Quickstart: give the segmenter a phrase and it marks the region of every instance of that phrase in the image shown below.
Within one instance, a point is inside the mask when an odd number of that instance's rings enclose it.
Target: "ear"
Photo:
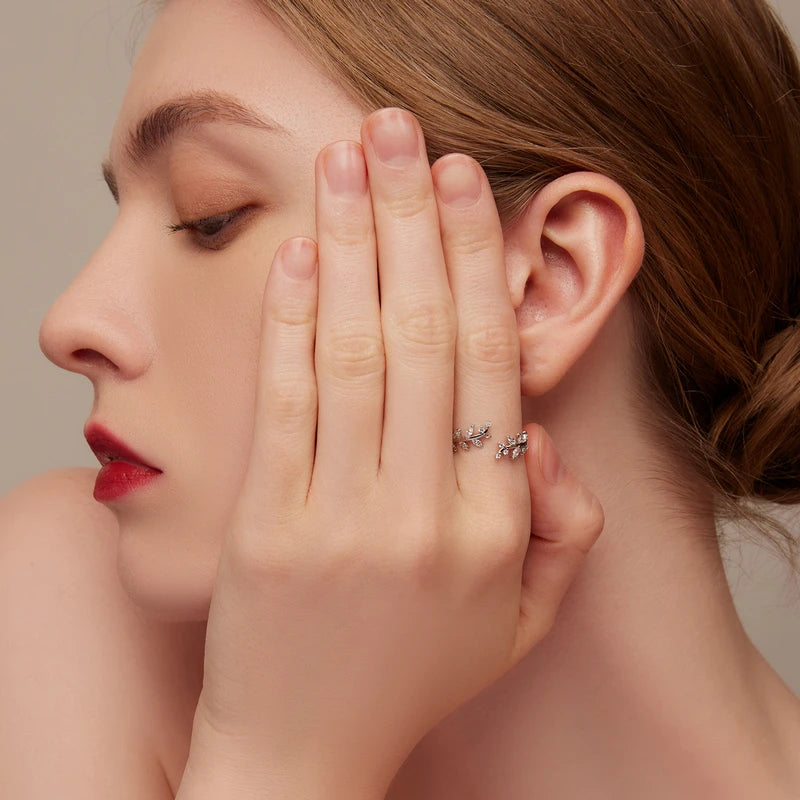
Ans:
[[[506,266],[511,296],[517,315],[521,355],[522,393],[528,396],[541,396],[557,385],[593,341],[625,293],[640,268],[644,253],[644,237],[640,217],[631,199],[622,187],[610,178],[596,173],[581,172],[567,175],[550,183],[534,196],[521,217],[504,231]]]

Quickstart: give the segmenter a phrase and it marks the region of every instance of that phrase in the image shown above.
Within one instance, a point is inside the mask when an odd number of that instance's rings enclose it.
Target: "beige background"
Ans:
[[[75,275],[103,237],[115,214],[115,207],[101,179],[99,167],[124,90],[138,31],[144,23],[135,0],[52,0],[46,3],[6,2],[0,44],[0,90],[3,145],[0,152],[3,287],[0,299],[0,380],[2,384],[0,495],[29,476],[60,465],[98,466],[81,433],[91,408],[92,392],[88,379],[56,369],[38,350],[38,325],[51,302]],[[736,542],[726,549],[730,577],[739,611],[752,638],[796,693],[800,694],[800,600],[787,572],[766,550]],[[800,41],[800,0],[778,0],[776,5]]]

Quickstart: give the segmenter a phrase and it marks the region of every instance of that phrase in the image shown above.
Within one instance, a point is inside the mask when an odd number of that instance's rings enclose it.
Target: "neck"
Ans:
[[[700,503],[678,499],[650,468],[655,449],[626,425],[611,386],[598,386],[609,365],[604,363],[581,377],[593,381],[593,391],[573,386],[568,397],[592,398],[591,408],[578,408],[563,396],[549,404],[528,405],[525,418],[544,422],[566,460],[603,503],[607,526],[564,602],[553,630],[514,669],[440,723],[418,745],[395,778],[386,800],[457,800],[496,797],[506,800],[573,800],[577,798],[724,800],[800,797],[800,771],[794,761],[800,739],[800,704],[751,643],[736,613],[720,557],[713,517]]]

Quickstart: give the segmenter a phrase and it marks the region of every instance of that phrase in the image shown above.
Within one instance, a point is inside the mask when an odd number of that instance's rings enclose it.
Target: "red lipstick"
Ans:
[[[84,430],[85,439],[101,464],[101,468],[97,475],[93,496],[99,502],[116,500],[127,494],[148,484],[160,474],[161,470],[149,464],[131,448],[100,425],[91,422]]]

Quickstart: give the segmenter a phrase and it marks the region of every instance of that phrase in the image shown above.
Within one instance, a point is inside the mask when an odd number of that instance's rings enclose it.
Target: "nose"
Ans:
[[[49,360],[63,369],[85,375],[94,383],[104,376],[132,379],[146,371],[152,358],[153,348],[146,328],[142,288],[137,285],[137,272],[133,265],[120,263],[119,258],[114,258],[113,230],[94,255],[63,293],[55,300],[42,321],[39,332],[39,347]]]

